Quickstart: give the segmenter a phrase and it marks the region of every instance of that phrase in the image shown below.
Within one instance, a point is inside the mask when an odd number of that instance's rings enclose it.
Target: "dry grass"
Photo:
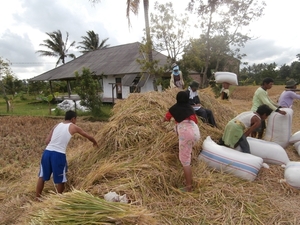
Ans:
[[[204,138],[209,135],[215,141],[221,136],[222,131],[228,120],[239,113],[250,109],[252,97],[257,86],[237,87],[232,91],[232,97],[229,102],[214,98],[210,89],[200,90],[200,96],[205,106],[213,110],[219,128],[213,128],[198,121],[202,137],[195,149],[193,156],[194,193],[183,193],[179,189],[183,184],[184,180],[181,166],[178,159],[178,141],[173,129],[174,122],[164,124],[160,122],[169,107],[174,104],[177,91],[172,89],[162,93],[133,94],[126,100],[118,102],[113,109],[113,115],[108,123],[90,123],[79,120],[78,124],[88,131],[94,134],[100,145],[98,149],[94,149],[91,143],[77,136],[72,139],[68,151],[69,165],[68,184],[66,197],[76,206],[77,202],[71,200],[78,198],[79,190],[90,193],[98,199],[109,191],[115,191],[120,194],[126,194],[131,201],[131,206],[138,208],[149,221],[137,221],[133,219],[126,224],[146,224],[203,224],[296,224],[300,221],[299,206],[299,191],[279,182],[283,177],[284,169],[277,165],[270,165],[270,169],[261,169],[255,181],[251,182],[213,170],[197,160]],[[45,188],[46,201],[39,203],[33,201],[38,164],[44,145],[43,141],[50,128],[58,120],[28,117],[1,117],[0,121],[1,125],[0,132],[1,137],[0,144],[1,149],[6,149],[1,153],[0,169],[1,183],[0,194],[0,224],[28,224],[32,219],[32,215],[38,215],[50,213],[57,207],[61,207],[61,201],[57,196],[50,194],[54,189],[52,182],[48,182]],[[293,132],[298,131],[300,122],[298,114],[300,105],[297,101],[294,107]],[[284,86],[274,86],[269,93],[270,97],[276,101]],[[286,150],[291,160],[299,161],[299,156],[291,145]],[[72,210],[55,210],[56,215],[72,215]],[[11,129],[12,124],[19,124],[16,129]],[[133,215],[136,211],[128,211],[127,214]],[[101,224],[94,221],[88,223]],[[28,150],[23,150],[28,144]],[[92,220],[90,215],[86,220]],[[82,219],[86,218],[81,214]]]

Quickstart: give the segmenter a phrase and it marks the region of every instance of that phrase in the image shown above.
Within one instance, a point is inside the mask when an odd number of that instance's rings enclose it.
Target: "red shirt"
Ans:
[[[194,114],[185,119],[186,120],[191,120],[195,122],[197,125],[198,121],[197,116]],[[168,111],[165,116],[166,120],[169,121],[171,121],[169,120],[173,117],[171,113]],[[174,122],[179,123],[177,121]]]

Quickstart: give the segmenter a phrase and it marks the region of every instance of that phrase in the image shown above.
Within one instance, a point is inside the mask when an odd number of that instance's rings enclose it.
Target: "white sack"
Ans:
[[[279,165],[286,164],[290,161],[286,152],[284,148],[278,144],[274,142],[271,142],[263,140],[250,137],[246,137],[249,144],[251,154],[261,157],[265,163],[277,164]]]
[[[299,156],[300,154],[300,141],[297,142],[293,144],[295,145],[293,145],[296,150]]]
[[[243,153],[227,147],[216,144],[209,135],[203,142],[203,149],[199,155],[198,159],[206,162],[209,166],[218,170],[226,172],[247,180],[252,181],[255,179],[263,163],[263,159],[257,156],[251,154]]]
[[[291,186],[297,189],[300,189],[300,162],[290,161],[285,167],[284,176],[286,184],[287,183]]]
[[[104,199],[107,201],[112,202],[117,202],[128,203],[128,200],[126,194],[125,194],[121,196],[116,193],[117,192],[110,192],[112,191],[108,192],[108,193],[104,195]]]
[[[267,120],[266,131],[264,138],[264,140],[274,142],[280,145],[284,148],[285,148],[289,145],[289,141],[291,136],[292,122],[293,110],[290,108],[282,108],[280,109],[286,111],[286,115],[281,115],[280,113],[274,112],[271,113]]]
[[[289,143],[292,144],[296,143],[296,142],[300,141],[300,131],[298,131],[292,135],[289,140]]]
[[[238,85],[238,81],[237,76],[235,73],[227,72],[217,72],[213,75],[215,76],[216,83],[221,83],[226,82],[233,85]]]

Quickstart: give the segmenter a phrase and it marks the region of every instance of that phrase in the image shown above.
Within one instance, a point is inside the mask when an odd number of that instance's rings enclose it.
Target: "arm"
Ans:
[[[247,129],[244,133],[244,134],[246,137],[250,135],[256,128],[260,127],[261,123],[261,118],[260,120],[257,116],[253,116],[251,119],[251,127]]]
[[[181,71],[179,71],[180,75],[180,79],[181,81],[183,87],[184,85],[184,81],[183,76]]]
[[[168,111],[162,121],[162,122],[169,121],[171,120],[172,116],[172,114]]]
[[[294,99],[300,99],[300,95],[295,93],[296,92],[291,92],[291,97]]]
[[[72,136],[73,134],[77,133],[86,138],[93,143],[93,146],[97,146],[98,148],[98,145],[95,139],[87,133],[81,128],[74,124],[71,124],[69,130],[70,128],[70,132]]]
[[[266,92],[266,91],[263,92],[258,93],[258,95],[257,96],[260,102],[260,105],[264,104],[268,105],[271,109],[275,111],[276,110],[278,106],[270,100]]]
[[[48,145],[50,143],[52,136],[54,130],[57,125],[55,125],[51,130],[47,136],[45,140],[46,145]]]
[[[272,110],[279,113],[283,115],[287,114],[286,113],[285,111],[279,109],[280,106],[278,106],[273,102],[270,100],[268,96],[266,91],[262,92],[260,92],[257,97],[258,97],[259,101],[260,99],[261,104],[265,104],[269,106]]]
[[[176,87],[174,83],[174,77],[173,73],[171,73],[170,84],[170,88],[172,88]]]

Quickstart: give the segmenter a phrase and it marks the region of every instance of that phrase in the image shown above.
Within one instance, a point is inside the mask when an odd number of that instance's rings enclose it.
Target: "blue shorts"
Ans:
[[[39,177],[43,177],[43,180],[46,181],[50,180],[51,174],[53,174],[53,180],[55,184],[64,183],[67,181],[66,174],[67,170],[67,166],[66,155],[62,153],[56,152],[54,151],[44,150],[42,157],[40,166]]]

